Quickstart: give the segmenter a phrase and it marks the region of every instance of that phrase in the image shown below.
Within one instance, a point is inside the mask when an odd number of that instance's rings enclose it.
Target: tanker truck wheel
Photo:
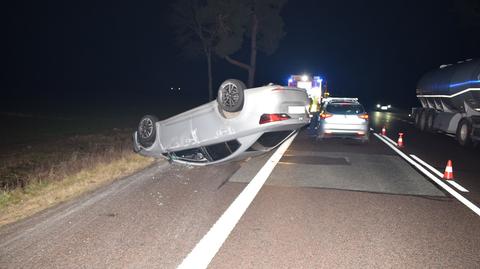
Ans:
[[[417,110],[415,114],[415,119],[414,117],[415,125],[418,129],[420,125],[420,115],[422,111],[423,110]]]
[[[435,131],[434,130],[433,124],[435,116],[435,110],[428,110],[426,114],[426,122],[425,127],[426,131],[431,132]]]
[[[426,129],[427,114],[428,110],[422,110],[419,117],[419,126],[418,126],[420,130],[421,131],[425,131]]]
[[[471,132],[472,128],[471,124],[468,120],[468,119],[463,118],[459,123],[458,128],[457,126],[456,136],[458,143],[462,146],[470,146],[472,143],[471,136]]]

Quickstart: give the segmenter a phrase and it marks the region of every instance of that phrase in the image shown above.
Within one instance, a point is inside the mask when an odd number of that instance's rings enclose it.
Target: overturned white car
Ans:
[[[134,150],[143,156],[164,157],[171,161],[199,165],[211,164],[240,159],[266,152],[280,144],[291,135],[309,122],[308,108],[309,102],[305,89],[286,87],[272,84],[256,88],[246,89],[244,84],[240,80],[230,79],[222,83],[219,89],[217,100],[210,102],[167,119],[160,121],[154,116],[147,115],[142,118],[134,135]]]

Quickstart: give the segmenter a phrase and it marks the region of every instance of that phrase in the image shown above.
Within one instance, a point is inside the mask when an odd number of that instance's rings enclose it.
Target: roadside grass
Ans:
[[[44,209],[109,183],[118,178],[128,175],[153,163],[155,159],[142,157],[133,152],[132,147],[131,135],[133,130],[128,128],[122,129],[115,128],[91,134],[59,135],[47,140],[19,144],[0,150],[0,226],[31,215]]]
[[[119,159],[108,162],[100,162],[92,167],[83,169],[64,178],[60,181],[39,181],[29,184],[24,188],[17,188],[13,190],[0,192],[0,226],[22,219],[49,207],[78,196],[86,192],[94,190],[111,182],[117,179],[128,175],[153,163],[153,159],[149,158],[145,158],[132,153]]]

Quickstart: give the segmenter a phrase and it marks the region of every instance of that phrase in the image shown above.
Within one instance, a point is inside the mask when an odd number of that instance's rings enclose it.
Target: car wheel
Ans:
[[[142,117],[138,126],[137,133],[137,137],[138,141],[142,146],[146,147],[150,147],[154,143],[156,136],[156,129],[155,124],[158,120],[158,118],[154,116],[150,115],[146,115]]]
[[[458,143],[462,146],[470,146],[472,143],[471,136],[471,132],[472,128],[470,122],[466,119],[462,119],[457,127],[456,136]]]
[[[217,97],[217,101],[220,107],[223,111],[230,112],[236,112],[240,111],[243,107],[244,101],[244,95],[245,85],[242,81],[234,79],[228,79],[221,84],[219,88]]]

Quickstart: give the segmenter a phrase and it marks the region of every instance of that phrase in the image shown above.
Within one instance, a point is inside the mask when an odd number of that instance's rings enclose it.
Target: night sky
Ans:
[[[208,101],[206,66],[203,58],[187,58],[175,44],[173,32],[168,22],[171,1],[118,1],[14,1],[3,8],[2,43],[1,111],[15,111],[73,113],[85,110],[152,111],[174,106],[188,108]],[[275,54],[269,56],[259,53],[256,80],[256,86],[272,82],[285,85],[289,75],[306,72],[326,78],[332,95],[357,97],[368,106],[380,101],[406,108],[417,105],[415,97],[416,82],[423,73],[442,64],[450,63],[469,58],[478,58],[480,53],[480,30],[462,22],[458,13],[453,12],[453,1],[364,1],[324,1],[290,0],[282,11],[286,34]],[[246,82],[247,72],[217,58],[214,62],[214,88],[227,78],[238,78]],[[234,56],[245,61],[249,51],[245,50]]]

